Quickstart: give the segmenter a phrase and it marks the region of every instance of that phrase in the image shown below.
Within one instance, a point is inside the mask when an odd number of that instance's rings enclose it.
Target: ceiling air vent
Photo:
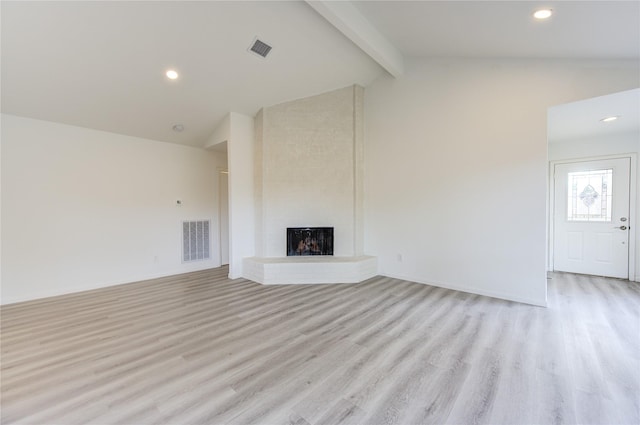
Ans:
[[[266,57],[271,50],[273,48],[257,38],[256,38],[253,43],[249,50],[250,51],[264,58],[266,58]]]

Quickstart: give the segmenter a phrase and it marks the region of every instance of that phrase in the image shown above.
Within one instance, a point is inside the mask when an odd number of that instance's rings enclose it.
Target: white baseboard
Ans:
[[[46,298],[77,293],[114,286],[176,275],[215,268],[220,267],[211,264],[210,262],[198,266],[165,271],[161,273],[141,275],[115,280],[95,283],[90,283],[81,287],[51,288],[51,290],[41,291],[25,294],[15,297],[0,297],[0,305],[8,305],[23,302],[38,300]]]
[[[540,300],[528,299],[523,297],[515,296],[511,294],[503,293],[495,291],[490,291],[478,290],[477,288],[464,285],[427,281],[406,276],[390,274],[381,274],[382,276],[419,283],[422,284],[433,286],[479,295],[510,301],[542,307],[547,307],[548,305],[546,301],[542,302]]]

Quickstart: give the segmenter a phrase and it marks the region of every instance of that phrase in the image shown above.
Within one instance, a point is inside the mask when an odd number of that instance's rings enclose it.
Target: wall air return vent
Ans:
[[[255,38],[253,43],[249,49],[249,51],[250,51],[264,58],[268,55],[272,48],[272,47],[257,38]]]
[[[204,260],[210,259],[210,220],[198,220],[196,221],[183,221],[182,226],[182,235],[183,239],[182,248],[182,261],[185,262]]]

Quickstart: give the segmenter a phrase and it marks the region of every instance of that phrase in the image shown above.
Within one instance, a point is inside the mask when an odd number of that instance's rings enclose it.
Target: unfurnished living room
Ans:
[[[7,1],[0,2],[1,81],[0,420],[1,424],[292,424],[303,425],[364,424],[640,424],[640,404],[640,196],[640,1]]]

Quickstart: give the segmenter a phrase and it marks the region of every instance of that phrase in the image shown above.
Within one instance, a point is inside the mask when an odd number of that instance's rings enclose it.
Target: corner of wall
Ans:
[[[254,163],[255,148],[254,144],[255,134],[255,118],[238,113],[230,112],[228,151],[229,177],[229,209],[230,243],[229,276],[235,278],[242,276],[243,258],[255,256],[255,196]]]
[[[354,178],[354,255],[358,256],[364,254],[364,88],[358,85],[354,85],[353,90],[354,98],[353,103],[354,107],[353,112],[353,123],[354,151],[353,156],[354,162],[353,166]]]
[[[230,137],[230,121],[231,113],[228,113],[218,124],[214,130],[205,143],[204,147],[209,148],[218,144],[228,141]]]
[[[256,214],[255,221],[255,246],[256,256],[264,256],[264,242],[263,231],[264,227],[263,208],[263,141],[264,115],[263,109],[260,109],[256,115],[255,120],[254,152],[255,156],[254,163],[254,174],[255,204]]]

